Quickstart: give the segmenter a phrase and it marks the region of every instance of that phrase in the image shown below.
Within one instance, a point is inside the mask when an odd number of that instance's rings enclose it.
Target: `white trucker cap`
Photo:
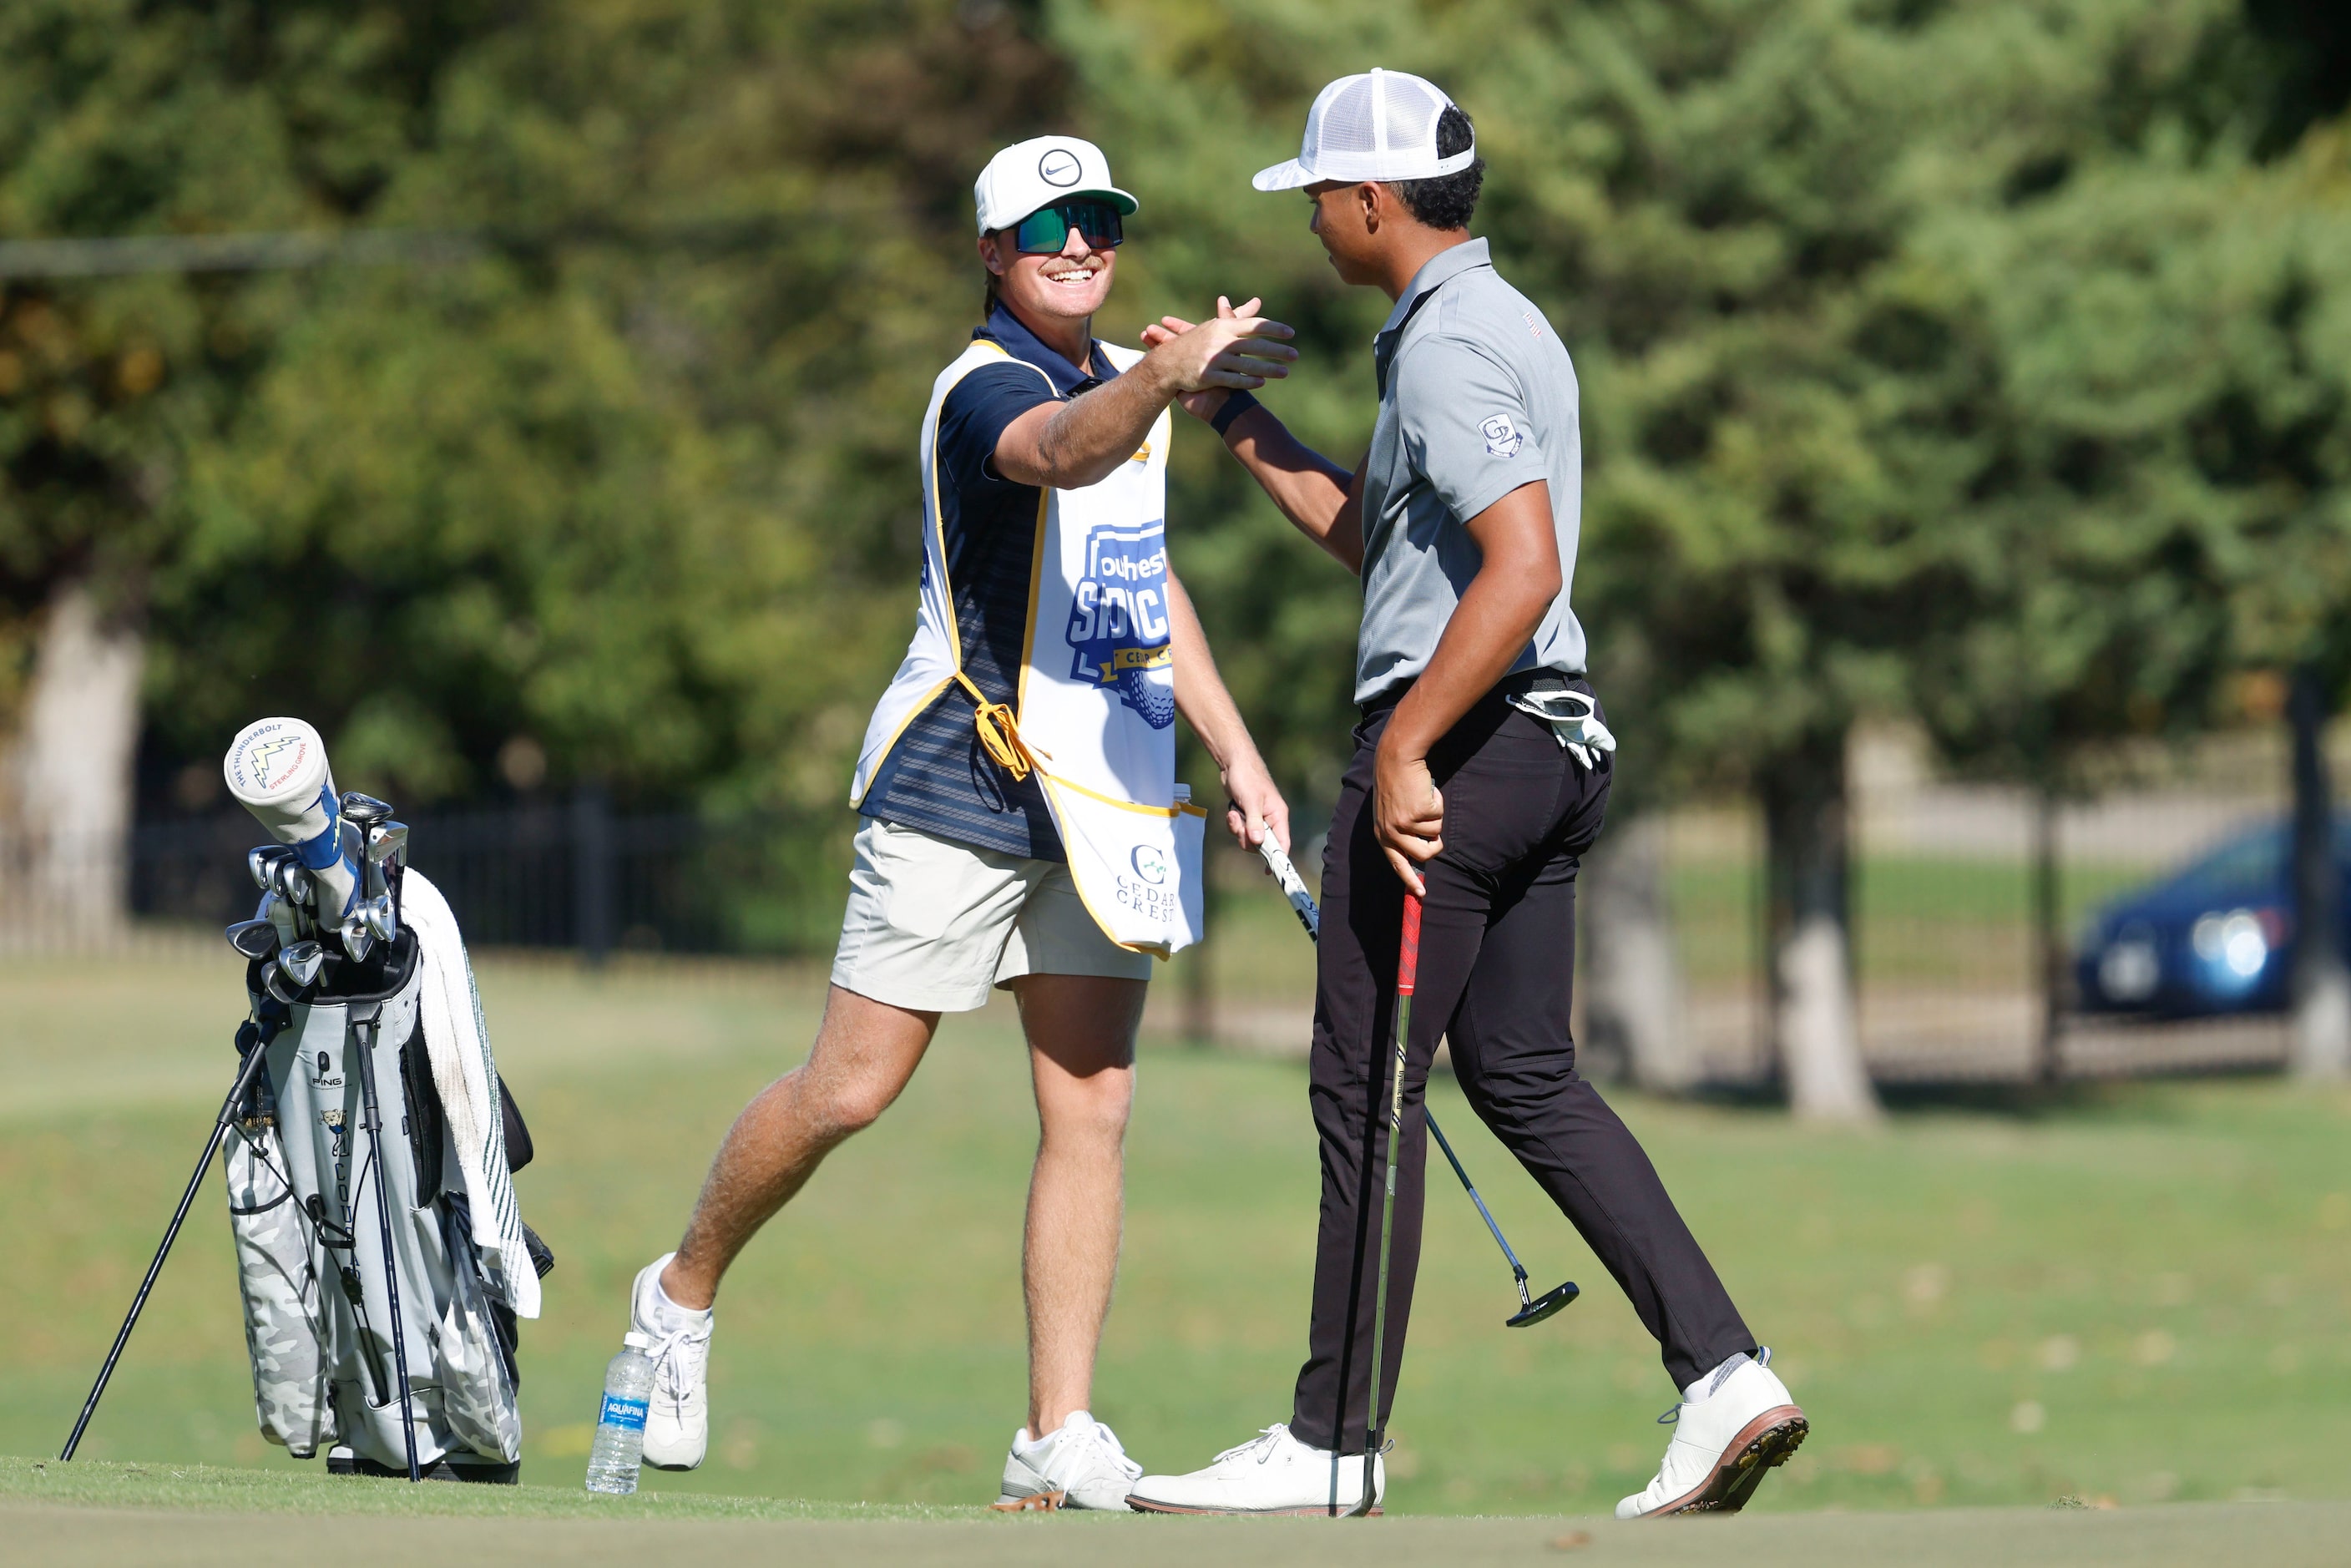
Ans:
[[[1113,185],[1105,154],[1092,141],[1067,136],[1045,136],[1017,143],[998,152],[981,172],[974,187],[979,234],[1009,228],[1029,214],[1067,198],[1091,196],[1112,201],[1123,215],[1137,211],[1136,198]]]
[[[1417,76],[1375,68],[1367,73],[1343,78],[1325,86],[1311,107],[1299,158],[1259,171],[1252,183],[1259,191],[1294,190],[1325,181],[1348,182],[1412,180],[1437,177],[1467,169],[1476,158],[1475,146],[1446,158],[1438,156],[1437,120],[1453,101],[1435,85]]]

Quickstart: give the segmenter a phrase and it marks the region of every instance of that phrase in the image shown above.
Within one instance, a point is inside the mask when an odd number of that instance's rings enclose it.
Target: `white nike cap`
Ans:
[[[1113,203],[1123,216],[1138,210],[1135,198],[1113,184],[1105,154],[1092,141],[1067,136],[1045,136],[1014,144],[996,153],[976,181],[975,193],[978,231],[983,234],[1008,228],[1041,208],[1072,197],[1099,197]]]
[[[1438,154],[1437,121],[1452,100],[1432,83],[1414,75],[1374,68],[1368,73],[1343,78],[1325,86],[1311,107],[1299,158],[1259,171],[1252,183],[1259,191],[1294,190],[1325,181],[1349,182],[1413,180],[1437,177],[1466,170],[1476,159],[1475,146],[1446,158]]]

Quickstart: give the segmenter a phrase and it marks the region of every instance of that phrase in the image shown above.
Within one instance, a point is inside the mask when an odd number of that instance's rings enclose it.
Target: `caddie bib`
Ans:
[[[1206,813],[1178,797],[1175,776],[1175,691],[1165,527],[1165,464],[1172,418],[1164,410],[1138,453],[1101,482],[1077,489],[1041,488],[1021,668],[1014,705],[990,704],[964,671],[938,497],[937,438],[941,410],[951,389],[976,367],[1010,358],[998,345],[978,340],[936,380],[922,432],[925,560],[915,636],[868,727],[852,786],[852,805],[860,804],[905,727],[948,687],[961,685],[983,747],[1017,778],[1035,771],[1064,846],[1074,883],[1090,914],[1114,944],[1165,957],[1197,940],[1203,925],[1201,862]],[[1143,357],[1138,351],[1103,345],[1101,350],[1123,372]]]

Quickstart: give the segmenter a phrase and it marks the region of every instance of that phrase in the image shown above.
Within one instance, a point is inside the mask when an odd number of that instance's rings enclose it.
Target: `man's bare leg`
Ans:
[[[1028,1204],[1023,1264],[1029,1337],[1030,1388],[1028,1430],[1039,1437],[1056,1431],[1071,1412],[1089,1408],[1094,1362],[1115,1279],[1123,1217],[1123,1145],[1133,1093],[1134,1038],[1148,982],[1097,977],[1031,975],[1012,982],[1029,1043],[1041,1135]]]
[[[676,1305],[696,1311],[711,1307],[724,1272],[761,1226],[798,1193],[831,1149],[874,1121],[901,1093],[926,1051],[940,1019],[938,1012],[903,1009],[834,986],[831,988],[817,1040],[806,1062],[763,1090],[738,1115],[716,1156],[678,1250],[660,1277],[661,1291]]]

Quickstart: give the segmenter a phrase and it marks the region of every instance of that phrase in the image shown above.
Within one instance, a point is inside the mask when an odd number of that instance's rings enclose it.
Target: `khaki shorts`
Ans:
[[[916,1011],[963,1011],[984,1007],[991,988],[1029,973],[1150,979],[1155,959],[1113,944],[1086,911],[1066,865],[954,843],[921,831],[868,818],[855,837],[851,891],[831,983],[878,1001]]]

